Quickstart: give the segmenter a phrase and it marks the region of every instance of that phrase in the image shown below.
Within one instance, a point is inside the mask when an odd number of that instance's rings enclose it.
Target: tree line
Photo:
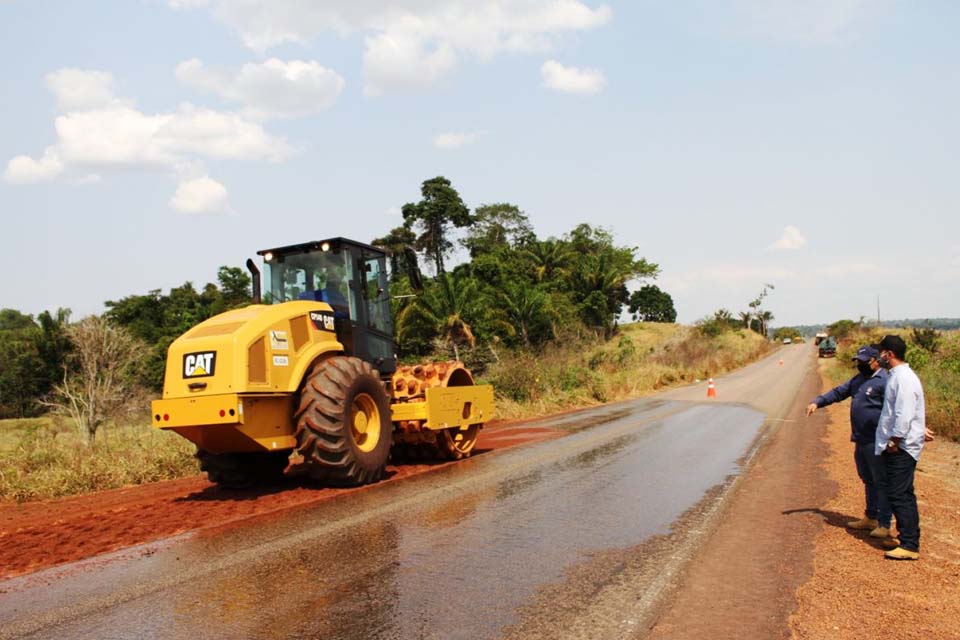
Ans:
[[[536,348],[568,332],[590,332],[610,338],[625,309],[638,320],[672,322],[677,318],[671,297],[650,283],[632,292],[627,286],[657,277],[659,265],[637,255],[637,248],[618,245],[610,231],[583,223],[559,237],[538,238],[526,214],[514,204],[500,202],[480,205],[471,212],[449,180],[441,176],[422,182],[420,201],[402,206],[403,223],[372,243],[391,251],[391,277],[397,342],[402,355],[424,355],[445,344],[459,359],[461,349],[496,343],[519,348]],[[469,258],[449,270],[447,260],[458,244]],[[421,256],[434,274],[424,279],[419,268]]]

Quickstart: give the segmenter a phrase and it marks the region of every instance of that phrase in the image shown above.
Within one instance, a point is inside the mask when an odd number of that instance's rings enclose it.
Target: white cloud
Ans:
[[[49,74],[45,78],[48,89],[56,96],[58,107],[61,112],[68,112],[120,105],[128,102],[116,98],[113,93],[113,80],[112,75],[106,72],[65,68]]]
[[[736,0],[735,8],[739,21],[739,29],[748,35],[787,44],[820,45],[841,42],[854,35],[857,27],[885,8],[886,0]]]
[[[780,238],[769,246],[768,249],[779,250],[795,250],[807,245],[807,239],[798,228],[792,225],[788,225],[784,230]]]
[[[38,161],[24,155],[20,155],[9,160],[3,178],[10,184],[25,184],[51,180],[60,175],[64,168],[57,149],[49,146]]]
[[[226,188],[220,183],[205,175],[199,177],[183,179],[179,183],[175,193],[169,202],[172,208],[182,213],[190,214],[221,213],[226,211],[228,196]]]
[[[469,144],[475,142],[478,137],[479,133],[463,132],[446,132],[438,135],[433,138],[433,146],[438,149],[449,150],[457,149]]]
[[[116,97],[111,90],[112,80],[109,73],[64,69],[46,76],[48,87],[56,95],[59,107],[67,112],[55,117],[56,143],[48,147],[38,160],[22,154],[8,161],[3,177],[8,183],[17,184],[50,180],[63,175],[74,184],[88,184],[100,181],[100,174],[89,173],[90,169],[150,167],[183,173],[183,166],[196,166],[202,158],[283,161],[295,151],[285,139],[271,135],[260,124],[235,113],[217,111],[185,104],[170,112],[147,114],[135,108],[132,101]],[[226,188],[205,175],[184,176],[170,204],[177,210],[192,213],[224,210],[226,205]]]
[[[227,101],[244,104],[244,114],[251,118],[261,119],[304,116],[318,112],[330,106],[336,101],[343,89],[345,81],[336,71],[324,67],[315,61],[290,60],[286,62],[275,58],[256,64],[245,64],[238,70],[208,68],[196,58],[181,63],[176,70],[176,78],[186,84],[214,94]]]
[[[57,148],[65,163],[84,166],[170,166],[193,156],[238,159],[282,160],[293,152],[286,140],[269,135],[259,124],[245,120],[241,115],[199,108],[185,103],[176,112],[148,115],[130,107],[113,107],[66,114],[57,117],[55,123],[58,139]]]
[[[456,67],[457,57],[453,47],[449,43],[441,42],[432,46],[419,35],[401,29],[366,38],[366,50],[364,56],[364,94],[373,96],[380,95],[385,92],[428,87]]]
[[[581,0],[364,0],[330,0],[322,3],[299,0],[169,0],[173,8],[208,7],[218,18],[238,32],[246,46],[260,53],[284,43],[307,44],[326,32],[340,35],[363,34],[365,45],[363,71],[365,92],[370,95],[431,85],[450,73],[464,55],[485,61],[502,52],[538,53],[554,49],[565,34],[600,27],[610,21],[613,11],[604,3],[593,9]]]
[[[544,87],[554,90],[564,92],[586,94],[591,94],[601,92],[606,84],[606,77],[600,70],[584,68],[567,67],[554,60],[548,60],[542,65],[541,70],[542,83]]]

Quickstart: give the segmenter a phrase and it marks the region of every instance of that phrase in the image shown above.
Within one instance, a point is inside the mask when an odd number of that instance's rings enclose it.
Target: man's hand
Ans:
[[[935,439],[935,432],[928,428],[925,428],[924,440],[925,442],[929,442]]]
[[[815,403],[810,403],[806,408],[806,416],[809,416],[813,414],[818,408],[817,404]]]
[[[887,445],[887,450],[891,452],[897,452],[899,449],[899,443],[902,439],[898,437],[892,437],[889,441]]]

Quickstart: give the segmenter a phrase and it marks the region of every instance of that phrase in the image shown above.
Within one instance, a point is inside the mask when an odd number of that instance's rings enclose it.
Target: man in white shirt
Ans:
[[[925,441],[925,407],[923,390],[920,380],[905,361],[906,345],[899,336],[888,335],[878,344],[881,364],[890,370],[876,433],[876,453],[883,458],[883,480],[890,506],[896,518],[900,546],[885,553],[886,558],[901,560],[915,560],[919,558],[920,529],[918,508],[914,488],[914,472]]]

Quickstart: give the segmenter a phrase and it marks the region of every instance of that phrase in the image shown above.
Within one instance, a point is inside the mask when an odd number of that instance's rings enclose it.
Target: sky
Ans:
[[[662,269],[655,283],[673,296],[680,322],[692,322],[722,308],[742,312],[767,282],[775,287],[764,302],[781,326],[877,316],[889,319],[960,316],[960,38],[960,3],[943,0],[692,0],[671,2],[570,0],[92,0],[70,3],[37,0],[0,0],[0,269],[0,306],[32,314],[67,306],[76,318],[104,311],[103,302],[156,289],[214,281],[219,265],[241,266],[258,249],[338,236],[369,242],[401,223],[400,206],[419,200],[420,183],[439,174],[450,179],[469,207],[509,201],[527,213],[539,237],[560,236],[584,221],[602,227]]]

